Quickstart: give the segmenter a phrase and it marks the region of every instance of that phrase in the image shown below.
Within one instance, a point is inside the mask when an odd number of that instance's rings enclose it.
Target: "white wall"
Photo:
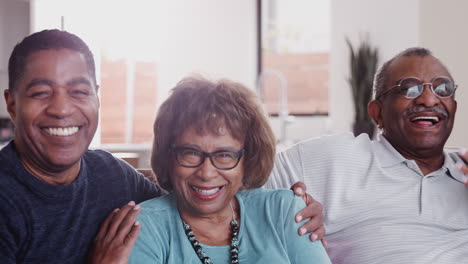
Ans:
[[[238,81],[250,87],[254,88],[256,77],[257,54],[256,33],[256,14],[255,1],[249,0],[205,0],[195,1],[173,0],[168,2],[164,15],[164,21],[162,38],[163,42],[161,57],[159,88],[158,96],[160,102],[166,98],[169,90],[182,78],[192,73],[200,73],[209,78],[227,78]]]
[[[455,125],[452,134],[447,143],[448,146],[459,146],[468,147],[468,120],[467,116],[468,110],[468,76],[467,72],[468,64],[468,36],[467,32],[468,18],[466,14],[468,11],[468,2],[461,0],[425,0],[420,2],[420,11],[421,9],[420,21],[421,45],[429,48],[433,51],[435,56],[439,57],[446,65],[449,69],[459,86],[456,96],[458,107]]]
[[[8,115],[3,95],[3,90],[8,88],[8,59],[15,45],[23,39],[29,32],[29,3],[25,1],[13,0],[0,0],[0,89],[1,93],[0,104],[0,117],[8,117]]]

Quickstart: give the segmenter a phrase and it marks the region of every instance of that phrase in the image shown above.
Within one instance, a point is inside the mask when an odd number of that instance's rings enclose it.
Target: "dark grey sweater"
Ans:
[[[102,222],[111,211],[126,204],[130,201],[140,202],[161,195],[162,191],[126,163],[101,150],[87,151],[82,159],[81,168],[78,178],[71,185],[61,186],[50,185],[38,179],[25,170],[14,149],[14,141],[0,151],[0,263],[83,263],[89,248]]]

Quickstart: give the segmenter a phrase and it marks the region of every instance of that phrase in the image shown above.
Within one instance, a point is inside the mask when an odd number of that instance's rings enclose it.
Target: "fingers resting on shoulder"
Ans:
[[[141,209],[140,206],[131,201],[126,205],[121,208],[117,208],[111,213],[107,217],[103,223],[95,239],[89,255],[89,263],[127,263],[129,257],[133,246],[140,230],[140,223],[135,221]]]
[[[464,149],[456,154],[461,158],[461,161],[457,162],[456,166],[465,176],[463,179],[464,184],[468,187],[468,150],[466,149]]]
[[[310,218],[306,223],[299,228],[298,232],[300,235],[304,235],[310,233],[309,237],[311,241],[323,240],[321,241],[325,246],[327,242],[323,239],[325,235],[323,208],[322,204],[314,199],[312,196],[306,193],[307,187],[303,182],[299,181],[300,182],[295,183],[291,188],[295,194],[303,199],[306,204],[305,208],[296,214],[295,219],[296,222],[300,222],[305,219]]]

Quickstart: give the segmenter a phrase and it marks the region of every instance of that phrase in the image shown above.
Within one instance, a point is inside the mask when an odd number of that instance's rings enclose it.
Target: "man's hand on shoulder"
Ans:
[[[132,249],[140,230],[140,226],[139,222],[135,222],[135,220],[140,211],[140,206],[135,204],[133,201],[119,209],[115,209],[105,220],[102,225],[94,241],[88,257],[89,263],[96,264],[114,264],[127,263]]]
[[[458,152],[459,157],[463,160],[463,164],[462,162],[457,163],[457,165],[458,169],[464,173],[464,183],[468,188],[468,151],[467,149],[461,150],[463,151]]]
[[[323,245],[326,246],[326,242],[324,238],[325,233],[325,229],[323,225],[324,219],[323,211],[323,207],[321,203],[313,199],[306,191],[306,186],[303,182],[299,181],[294,184],[291,188],[296,195],[302,197],[305,203],[306,203],[306,207],[298,213],[295,217],[295,221],[298,222],[302,221],[303,219],[310,218],[304,225],[299,228],[298,232],[300,235],[304,235],[310,232],[310,240],[314,241],[318,240],[322,240]]]

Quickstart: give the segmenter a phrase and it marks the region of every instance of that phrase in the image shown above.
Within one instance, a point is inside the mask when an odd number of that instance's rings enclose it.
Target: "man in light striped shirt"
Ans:
[[[365,134],[355,137],[350,133],[323,137],[302,142],[279,154],[270,180],[266,186],[271,188],[286,187],[297,181],[305,181],[308,190],[324,207],[327,249],[333,263],[468,263],[468,190],[464,185],[468,172],[466,164],[468,155],[444,152],[444,145],[452,130],[457,104],[455,100],[455,85],[452,77],[445,66],[426,49],[412,48],[404,51],[385,63],[378,71],[374,85],[375,93],[374,100],[368,104],[368,112],[383,134],[374,142]]]

